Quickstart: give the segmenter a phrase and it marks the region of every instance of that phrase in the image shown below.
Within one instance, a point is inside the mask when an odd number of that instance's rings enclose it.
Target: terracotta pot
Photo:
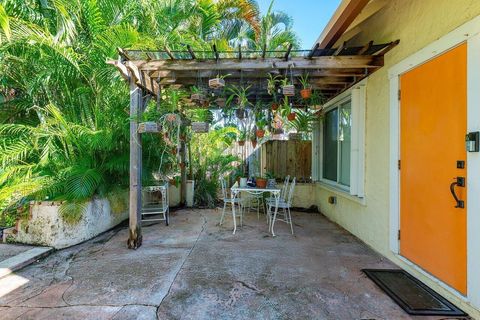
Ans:
[[[304,99],[309,99],[311,96],[312,92],[311,88],[306,88],[308,89],[304,89],[300,90],[301,97]]]
[[[263,138],[265,134],[265,130],[257,130],[256,133],[257,138]]]
[[[273,102],[271,106],[272,110],[274,110],[274,111],[278,109],[279,107],[279,105],[277,103]]]
[[[182,162],[180,163],[179,164],[180,168],[182,168],[182,169],[186,167],[186,164]]]
[[[257,145],[257,140],[251,140],[252,147],[255,149]]]
[[[238,140],[238,145],[240,146],[244,146],[245,145],[245,141],[244,140],[240,140],[239,142]]]
[[[259,188],[266,188],[267,183],[267,179],[259,178],[257,178],[256,181],[256,186]]]
[[[287,119],[290,121],[291,121],[295,120],[296,116],[296,113],[295,112],[291,112],[291,113],[287,115]]]

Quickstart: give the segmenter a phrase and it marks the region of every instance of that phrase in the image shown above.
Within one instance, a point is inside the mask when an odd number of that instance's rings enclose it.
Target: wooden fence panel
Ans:
[[[261,162],[262,174],[269,172],[274,173],[276,177],[282,179],[286,176],[289,175],[303,181],[305,180],[309,180],[311,176],[312,152],[312,146],[311,141],[286,141],[272,140],[261,145]]]

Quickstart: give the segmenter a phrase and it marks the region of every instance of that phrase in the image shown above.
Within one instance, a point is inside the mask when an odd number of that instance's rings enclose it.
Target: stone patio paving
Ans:
[[[391,268],[395,266],[374,252],[348,233],[318,214],[294,213],[295,237],[290,234],[287,225],[279,222],[276,226],[277,238],[269,237],[264,216],[257,220],[256,214],[249,214],[235,236],[231,232],[232,221],[228,218],[222,228],[217,225],[221,210],[182,210],[172,214],[170,227],[158,224],[145,227],[142,247],[135,251],[126,249],[127,229],[123,227],[110,231],[86,243],[54,253],[47,258],[0,280],[0,319],[343,319],[412,319],[360,272],[362,268]]]

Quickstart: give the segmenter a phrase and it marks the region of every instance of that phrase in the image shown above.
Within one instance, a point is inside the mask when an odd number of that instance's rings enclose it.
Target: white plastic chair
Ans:
[[[277,216],[274,215],[274,211],[276,204],[275,200],[267,202],[267,209],[269,221],[270,230],[272,231],[272,234],[274,234],[273,229],[274,224],[276,220],[284,222],[290,225],[292,236],[294,233],[293,228],[293,224],[291,215],[291,211],[292,201],[296,183],[296,178],[294,178],[290,184],[290,188],[288,192],[287,198],[285,199],[280,198],[278,204]],[[282,209],[282,211],[279,210]]]
[[[224,204],[223,207],[222,214],[220,220],[219,225],[223,225],[227,204],[228,204],[232,206],[238,205],[240,220],[240,225],[243,226],[243,212],[242,199],[238,198],[232,199],[231,194],[229,195],[227,191],[227,187],[226,182],[224,178],[221,178],[220,180],[222,191],[222,200]]]

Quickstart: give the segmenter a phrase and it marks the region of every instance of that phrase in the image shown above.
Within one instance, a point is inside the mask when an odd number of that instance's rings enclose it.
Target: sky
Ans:
[[[273,7],[275,11],[283,11],[289,14],[294,19],[293,30],[297,33],[301,40],[302,49],[310,49],[314,44],[320,34],[328,22],[338,6],[341,0],[275,0]],[[271,0],[257,0],[262,14],[266,13],[270,4]]]

